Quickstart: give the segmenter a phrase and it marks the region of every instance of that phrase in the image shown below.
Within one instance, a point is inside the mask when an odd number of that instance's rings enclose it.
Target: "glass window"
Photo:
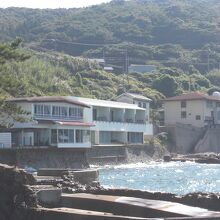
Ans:
[[[69,110],[69,117],[76,117],[76,108],[74,108],[70,107]]]
[[[196,120],[201,120],[201,116],[200,115],[196,115]]]
[[[64,117],[67,117],[67,107],[60,107],[60,112],[61,114],[60,115]]]
[[[74,130],[70,129],[72,130],[69,130],[69,143],[74,143]]]
[[[76,143],[83,143],[83,130],[76,130]]]
[[[58,135],[59,143],[69,143],[69,130],[67,129],[59,129],[58,131]]]
[[[213,106],[213,102],[209,100],[206,102],[207,109],[208,108],[212,108]]]
[[[143,133],[137,132],[128,132],[128,142],[131,143],[143,143]]]
[[[186,101],[181,101],[181,108],[186,108],[187,104],[186,105]]]
[[[53,106],[52,110],[52,114],[53,116],[57,116],[61,115],[58,113],[60,113],[59,109],[60,111],[59,106]]]
[[[146,103],[143,103],[143,108],[146,108]]]
[[[220,102],[216,102],[216,107],[220,107]]]
[[[93,120],[95,120],[96,122],[97,118],[97,109],[93,109]]]
[[[181,114],[181,118],[184,119],[188,116],[187,115],[186,111],[182,111]]]
[[[219,122],[220,119],[220,111],[217,112],[217,118]]]
[[[138,102],[138,106],[141,107],[142,107],[141,102]]]
[[[43,105],[36,104],[35,106],[34,104],[34,114],[37,115],[43,115]]]
[[[57,142],[57,130],[56,129],[52,129],[51,132],[51,142],[52,144],[56,144]]]
[[[44,115],[50,115],[51,113],[51,106],[47,105],[44,105]]]
[[[83,109],[77,108],[75,108],[71,107],[70,109],[69,107],[69,117],[70,117],[78,119],[82,119],[83,117]]]

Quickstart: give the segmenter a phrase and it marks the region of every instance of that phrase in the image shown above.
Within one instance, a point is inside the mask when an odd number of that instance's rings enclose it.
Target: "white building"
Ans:
[[[94,145],[143,144],[144,133],[147,134],[152,135],[152,127],[149,123],[149,100],[146,108],[140,107],[136,104],[132,104],[121,102],[117,102],[76,97],[69,96],[65,97],[54,96],[48,97],[40,97],[18,98],[9,100],[10,102],[14,102],[23,109],[31,113],[27,116],[30,120],[27,122],[19,123],[15,123],[11,129],[12,135],[12,145],[16,147],[31,146],[48,146],[62,148],[88,148]]]
[[[183,94],[182,95],[164,99],[163,101],[164,111],[164,120],[166,126],[174,125],[178,123],[190,125],[197,127],[203,127],[209,125],[220,124],[220,94],[216,93],[216,92],[211,96],[204,94],[196,92],[191,93]]]

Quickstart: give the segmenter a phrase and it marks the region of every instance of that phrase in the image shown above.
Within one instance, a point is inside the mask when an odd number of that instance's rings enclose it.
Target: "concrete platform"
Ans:
[[[132,220],[152,220],[152,218],[144,218],[132,217],[126,216],[114,215],[110,213],[102,212],[98,212],[85,210],[66,208],[55,208],[53,209],[42,208],[38,209],[35,209],[29,210],[30,214],[28,215],[31,215],[33,219],[48,220]],[[162,218],[154,218],[154,220],[165,220]]]
[[[40,168],[39,170],[38,168],[37,175],[40,176],[53,176],[60,177],[62,176],[64,172],[71,171],[77,171],[73,169],[67,169],[51,168]]]
[[[149,218],[133,217],[127,216],[113,215],[112,213],[100,212],[76,209],[68,208],[56,208],[52,209],[44,208],[39,208],[37,209],[32,209],[28,210],[28,215],[32,217],[29,219],[52,220],[129,220],[133,219],[140,220],[219,220],[219,217],[186,217],[180,218],[176,217],[170,218]]]
[[[85,194],[62,194],[61,199],[61,206],[72,208],[81,209],[85,208],[92,211],[103,212],[111,213],[115,215],[146,218],[168,218],[175,217],[175,219],[179,218],[185,219],[182,217],[196,217],[195,219],[210,219],[212,216],[215,219],[220,219],[220,212],[215,212],[209,211],[205,209],[183,205],[178,203],[154,200],[144,199],[129,197],[110,196],[102,195]],[[192,219],[194,218],[185,218],[188,219]]]
[[[40,188],[41,187],[37,186],[39,187],[36,194],[37,196],[37,198],[40,203],[40,204],[52,206],[56,206],[60,204],[62,190],[59,188],[51,186],[44,186]],[[35,190],[37,189],[36,187]]]
[[[98,181],[99,175],[99,171],[96,169],[89,169],[85,170],[71,171],[70,172],[69,170],[67,174],[73,176],[74,181],[78,182],[82,184],[90,184],[95,181]]]
[[[64,169],[39,169],[37,173],[37,177],[35,178],[39,181],[43,182],[50,182],[50,179],[52,182],[52,178],[55,179],[59,179],[64,175],[69,175],[74,181],[84,185],[85,184],[90,184],[95,181],[98,181],[99,173],[98,169],[84,169],[80,170]]]

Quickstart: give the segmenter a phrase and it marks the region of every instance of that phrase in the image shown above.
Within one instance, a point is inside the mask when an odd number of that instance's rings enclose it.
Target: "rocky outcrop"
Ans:
[[[32,175],[27,174],[22,170],[20,170],[15,167],[8,166],[6,165],[0,164],[0,220],[25,220],[26,216],[25,215],[27,208],[33,207],[37,207],[37,203],[35,195],[33,191],[31,190],[30,185],[35,184],[35,180]]]
[[[200,153],[198,154],[179,155],[172,155],[171,159],[168,161],[172,161],[176,162],[179,161],[184,162],[189,161],[198,163],[211,164],[220,164],[220,154],[212,153]],[[164,161],[167,162],[169,162],[165,160],[165,158],[164,157]]]

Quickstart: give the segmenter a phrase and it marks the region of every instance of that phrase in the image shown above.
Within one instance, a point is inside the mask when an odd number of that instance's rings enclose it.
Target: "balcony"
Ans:
[[[36,121],[36,119],[39,120],[58,120],[73,121],[83,121],[83,117],[77,116],[71,116],[59,115],[60,116],[53,115],[46,115],[38,114],[34,114],[34,116],[33,116]]]
[[[152,132],[152,126],[151,124],[141,123],[132,123],[124,122],[106,121],[94,121],[94,122],[96,126],[92,128],[91,129],[91,130],[95,130],[110,131],[118,131],[135,132],[146,132],[151,134]]]
[[[126,119],[122,120],[123,119],[108,120],[107,121],[107,117],[98,117],[96,121],[95,119],[94,121],[99,122],[113,122],[124,123],[139,124],[145,124],[147,123],[143,120],[139,120],[141,119],[137,120],[129,119],[130,118]]]

